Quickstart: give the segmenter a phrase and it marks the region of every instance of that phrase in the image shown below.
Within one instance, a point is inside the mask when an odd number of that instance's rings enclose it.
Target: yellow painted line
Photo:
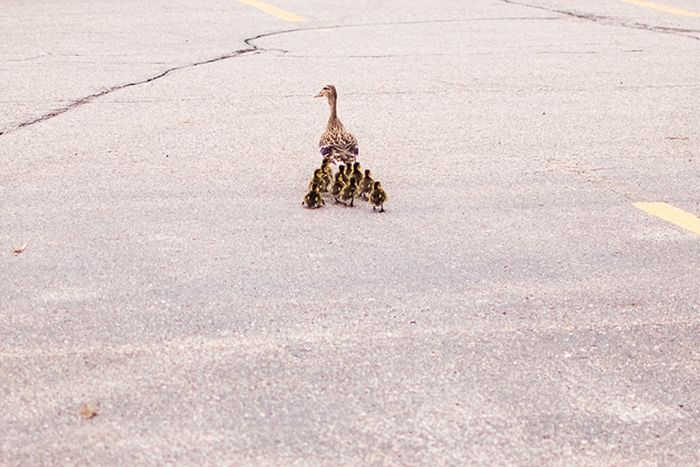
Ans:
[[[285,11],[279,8],[259,0],[238,0],[239,2],[258,9],[264,12],[289,22],[300,22],[304,21],[304,18],[294,14]]]
[[[694,215],[664,202],[636,202],[634,206],[652,215],[674,224],[700,236],[700,219]]]
[[[700,17],[700,13],[682,9],[666,5],[645,0],[619,0],[627,3],[632,4],[645,8],[652,9],[664,12],[681,16],[692,17]]]

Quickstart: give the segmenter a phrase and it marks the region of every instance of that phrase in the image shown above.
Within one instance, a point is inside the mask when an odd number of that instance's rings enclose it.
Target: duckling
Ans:
[[[356,138],[345,128],[337,116],[337,93],[336,88],[332,85],[325,85],[316,97],[327,97],[330,108],[330,114],[325,131],[322,134],[319,143],[320,152],[324,156],[330,156],[334,161],[338,161],[346,163],[352,163],[358,155],[359,151]]]
[[[343,180],[343,181],[346,185],[349,181],[349,177],[347,175],[346,170],[346,166],[342,164],[341,163],[338,167],[338,172]]]
[[[309,184],[309,190],[311,190],[313,184],[317,184],[320,192],[327,192],[327,183],[325,183],[324,174],[322,169],[315,169],[313,177]]]
[[[322,178],[323,182],[321,190],[321,192],[326,193],[329,191],[329,187],[330,187],[333,181],[333,176],[324,173]]]
[[[373,210],[376,210],[376,207],[380,207],[379,213],[384,212],[383,203],[387,201],[387,196],[384,190],[383,190],[379,181],[374,181],[373,188],[369,196],[369,201],[373,206]]]
[[[336,203],[340,202],[338,199],[346,185],[346,184],[342,177],[343,174],[341,172],[337,172],[335,176],[335,180],[331,188],[331,194],[334,198]]]
[[[330,184],[333,180],[333,173],[331,165],[331,161],[330,157],[324,157],[321,164],[321,167],[320,167],[323,172],[328,184]]]
[[[360,197],[365,200],[367,200],[371,192],[374,185],[374,181],[371,175],[370,169],[366,169],[364,172],[364,175],[360,184]]]
[[[321,196],[319,190],[319,186],[317,183],[313,183],[308,194],[304,197],[304,201],[302,202],[302,206],[305,204],[309,209],[313,209],[318,208],[325,205],[325,202]]]
[[[363,178],[363,174],[359,162],[354,162],[353,165],[352,172],[351,176],[355,177],[358,184],[358,185],[362,183],[361,182]]]
[[[344,202],[350,200],[349,207],[354,207],[354,198],[357,196],[359,189],[356,178],[351,176],[349,184],[345,186],[341,193],[341,198]]]

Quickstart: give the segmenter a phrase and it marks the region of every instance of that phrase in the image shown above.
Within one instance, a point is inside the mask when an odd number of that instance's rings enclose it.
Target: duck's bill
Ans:
[[[323,96],[321,95],[323,94],[319,93],[316,95],[312,97],[317,98],[319,98]]]

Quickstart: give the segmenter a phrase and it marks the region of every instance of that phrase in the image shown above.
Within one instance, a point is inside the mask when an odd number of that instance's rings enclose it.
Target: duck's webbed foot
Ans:
[[[383,207],[383,203],[380,207],[379,213],[384,213],[385,211]]]

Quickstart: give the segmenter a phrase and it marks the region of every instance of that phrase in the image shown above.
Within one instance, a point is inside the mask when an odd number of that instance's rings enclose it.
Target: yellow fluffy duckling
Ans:
[[[330,185],[333,180],[333,173],[331,165],[331,157],[324,157],[320,167],[323,172],[324,176],[324,180],[326,183],[326,188]]]
[[[370,170],[366,169],[363,176],[362,180],[360,184],[360,197],[365,200],[367,200],[372,190],[374,185],[374,181],[371,174]]]
[[[342,164],[341,163],[338,167],[338,171],[336,174],[336,178],[339,173],[344,183],[346,184],[349,182],[349,178],[346,173],[346,166]]]
[[[361,183],[363,179],[363,175],[361,167],[359,162],[354,162],[353,165],[352,172],[351,176],[355,178],[358,184],[358,186],[362,184]]]
[[[349,184],[349,181],[352,176],[352,166],[351,164],[347,164],[345,167],[345,175]]]
[[[350,201],[349,207],[354,207],[354,198],[358,195],[359,189],[356,178],[351,176],[349,184],[345,186],[345,187],[342,191],[340,196],[343,201]]]
[[[380,181],[374,181],[373,188],[369,196],[369,201],[375,211],[378,206],[380,208],[379,212],[385,212],[383,207],[383,203],[386,202],[387,198],[386,192],[382,189]]]
[[[311,187],[309,192],[304,198],[302,205],[306,205],[307,208],[312,209],[318,208],[325,205],[325,202],[321,196],[319,189],[319,184],[313,183]]]
[[[309,184],[309,190],[311,190],[313,184],[317,184],[320,192],[326,192],[328,191],[327,187],[328,185],[325,181],[324,173],[323,173],[322,169],[315,169],[313,177]]]
[[[341,172],[337,172],[335,176],[335,180],[331,188],[331,194],[334,198],[337,204],[339,202],[338,198],[341,194],[346,185],[346,184],[343,178],[343,174]]]

